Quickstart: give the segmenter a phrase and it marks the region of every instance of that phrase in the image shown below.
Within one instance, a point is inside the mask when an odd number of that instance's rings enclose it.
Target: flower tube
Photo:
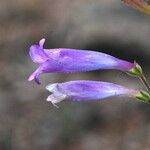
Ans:
[[[147,1],[145,0],[122,0],[124,3],[142,12],[150,15],[150,4],[149,6],[148,0]]]
[[[38,45],[33,45],[30,47],[29,54],[31,58],[34,62],[39,64],[39,68],[34,72],[31,75],[28,80],[30,80],[28,81],[35,80],[39,85],[40,83],[39,78],[38,80],[39,75],[46,73],[69,73],[76,72],[89,71],[101,69],[114,69],[123,71],[127,72],[131,70],[133,71],[136,66],[136,63],[131,63],[127,61],[119,59],[104,53],[93,51],[83,50],[69,49],[65,48],[45,49],[43,47],[45,40],[46,39],[41,39]]]
[[[93,81],[79,80],[81,81],[73,81],[62,83],[56,83],[47,85],[46,88],[49,91],[53,93],[49,96],[48,95],[47,101],[50,101],[51,103],[55,105],[55,104],[60,102],[64,100],[77,101],[83,101],[94,100],[98,100],[110,97],[117,96],[136,97],[141,97],[140,91],[131,89],[115,84],[107,82]]]

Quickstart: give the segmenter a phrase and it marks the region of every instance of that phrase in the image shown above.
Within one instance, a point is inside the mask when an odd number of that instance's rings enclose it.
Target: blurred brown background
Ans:
[[[50,74],[41,76],[42,85],[38,86],[33,82],[28,82],[26,78],[38,67],[29,59],[28,50],[31,45],[38,42],[41,38],[45,37],[47,41],[45,47],[50,48],[56,48],[60,47],[84,49],[98,50],[126,60],[133,61],[135,60],[142,65],[145,73],[150,82],[150,60],[150,16],[143,14],[124,5],[118,0],[39,0],[0,0],[0,93],[0,150],[94,150],[150,150],[150,105],[139,102],[133,99],[119,98],[110,98],[103,101],[86,102],[74,103],[61,102],[59,109],[54,108],[51,103],[46,102],[46,97],[50,94],[45,90],[45,86],[49,83],[81,79],[94,80],[99,80],[117,83],[126,86],[133,88],[144,88],[138,80],[117,71],[97,71],[84,73],[64,74]]]

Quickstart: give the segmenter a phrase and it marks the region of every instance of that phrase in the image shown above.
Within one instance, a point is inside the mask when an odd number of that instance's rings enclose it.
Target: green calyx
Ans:
[[[128,75],[136,77],[141,77],[142,73],[143,74],[141,66],[137,63],[135,61],[135,67],[126,72]]]
[[[140,93],[139,91],[135,97],[139,100],[143,102],[148,103],[150,104],[150,94],[144,91],[140,91]]]

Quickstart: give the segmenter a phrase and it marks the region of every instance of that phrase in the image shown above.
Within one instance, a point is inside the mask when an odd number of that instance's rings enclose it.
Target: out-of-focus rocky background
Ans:
[[[33,82],[26,81],[28,77],[38,66],[31,61],[28,54],[28,50],[31,44],[38,42],[41,38],[45,37],[47,41],[45,47],[50,48],[62,47],[83,49],[98,50],[126,60],[133,61],[135,60],[141,64],[148,79],[150,81],[150,25],[150,16],[141,13],[128,7],[120,2],[120,0],[34,0],[0,0],[0,149],[3,150],[95,150],[150,150],[150,105],[139,102],[133,99],[121,98],[112,98],[101,101],[74,103],[61,102],[59,110],[46,102],[46,98],[49,94],[45,89],[46,84],[54,82],[59,82],[82,79],[107,81],[116,83],[133,88],[144,88],[138,80],[117,71],[97,71],[84,73],[64,74],[49,74],[41,76],[42,85],[38,86]]]

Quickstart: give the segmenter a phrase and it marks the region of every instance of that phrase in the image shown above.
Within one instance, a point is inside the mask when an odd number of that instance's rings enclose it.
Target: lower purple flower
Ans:
[[[32,45],[29,52],[30,56],[33,61],[33,62],[38,63],[40,64],[39,68],[29,77],[28,81],[34,80],[38,83],[40,83],[39,78],[38,80],[39,75],[46,73],[69,73],[74,72],[89,71],[101,69],[115,69],[123,71],[128,71],[134,68],[136,64],[122,60],[106,54],[104,53],[92,51],[84,50],[68,49],[64,48],[50,49],[44,49],[43,47],[45,40],[45,39],[40,40],[40,41],[38,45]]]
[[[124,96],[135,97],[138,93],[139,91],[127,88],[116,84],[106,82],[92,81],[88,81],[83,80],[79,81],[73,81],[62,83],[56,83],[47,85],[46,89],[52,93],[49,97],[48,95],[47,101],[49,101],[53,104],[55,105],[55,104],[64,100],[81,101],[95,100],[102,99],[115,96]]]

